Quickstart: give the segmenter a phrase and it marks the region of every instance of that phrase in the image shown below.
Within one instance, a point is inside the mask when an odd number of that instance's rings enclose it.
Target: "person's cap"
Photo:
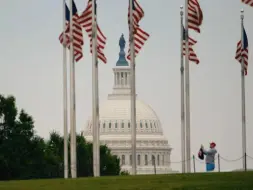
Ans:
[[[216,143],[214,142],[212,142],[209,144],[215,147],[216,145]]]

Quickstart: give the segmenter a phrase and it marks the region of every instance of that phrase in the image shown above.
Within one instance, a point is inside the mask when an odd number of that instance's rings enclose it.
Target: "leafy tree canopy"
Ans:
[[[0,180],[22,179],[43,178],[60,178],[64,176],[64,142],[63,137],[54,131],[50,133],[50,137],[48,141],[35,134],[33,118],[22,109],[19,113],[16,106],[16,99],[12,96],[5,97],[0,94]],[[81,135],[77,135],[77,173],[78,177],[93,176],[93,161],[92,144],[85,141],[84,137]],[[104,145],[100,147],[100,165],[101,175],[120,175],[120,162],[118,158],[110,153],[110,149]],[[69,154],[70,152],[70,145],[68,145],[69,149]],[[69,164],[70,162],[70,155],[69,156]]]

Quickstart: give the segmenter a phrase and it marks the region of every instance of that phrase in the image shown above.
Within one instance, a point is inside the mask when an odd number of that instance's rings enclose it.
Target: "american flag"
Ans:
[[[252,7],[253,7],[253,0],[242,0],[242,2]]]
[[[203,14],[200,6],[198,2],[198,0],[188,0],[188,26],[189,28],[194,30],[199,33],[200,33],[200,27],[202,23],[203,19]]]
[[[243,58],[245,73],[245,75],[247,75],[248,61],[248,51],[249,53],[248,40],[247,35],[245,30],[243,27],[243,46],[242,43],[241,39],[237,44],[237,47],[235,59],[241,64],[242,58]]]
[[[133,6],[132,4],[133,10],[133,28],[134,46],[135,56],[136,56],[144,45],[146,41],[147,41],[150,36],[150,35],[139,27],[139,23],[140,21],[144,16],[144,12],[140,5],[138,4],[137,0],[133,0]],[[128,9],[128,19],[129,29],[130,27],[130,6]],[[129,47],[127,59],[130,60],[130,49]]]
[[[138,0],[134,0],[132,1],[133,13],[133,24],[134,28],[138,27],[139,25],[140,20],[144,17],[144,12],[142,8],[137,1]],[[129,3],[128,14],[128,23],[130,26],[130,5]]]
[[[150,35],[138,27],[138,28],[135,29],[134,34],[134,46],[135,56],[136,56],[144,45],[147,40],[148,39]],[[130,60],[130,50],[129,48],[128,53],[127,59]]]
[[[189,60],[196,63],[197,64],[199,64],[199,60],[197,56],[192,47],[197,43],[197,41],[189,37],[188,41],[189,47]],[[182,25],[183,29],[183,55],[186,55],[186,34],[185,29]]]
[[[83,56],[82,50],[83,40],[82,26],[78,23],[78,18],[79,18],[76,6],[73,0],[72,3],[73,13],[72,20],[73,28],[72,26],[73,42],[73,48],[75,61],[78,62]],[[65,5],[65,9],[66,15],[65,13],[66,24],[66,28],[65,32],[62,32],[59,37],[60,43],[70,48],[70,33],[69,35],[70,29],[70,11],[66,4]],[[64,39],[64,34],[65,36],[65,42]]]
[[[59,37],[60,43],[65,46],[66,46],[70,43],[70,39],[68,34],[69,30],[69,25],[68,27],[69,23],[69,19],[70,20],[69,16],[70,16],[69,10],[66,4],[65,5],[65,32],[62,32]]]
[[[93,1],[89,0],[86,8],[83,12],[81,16],[79,17],[78,21],[83,28],[84,28],[88,35],[90,39],[90,51],[92,54],[92,2]],[[104,34],[102,32],[100,28],[96,22],[97,26],[97,50],[98,58],[105,63],[107,63],[107,60],[102,50],[105,48],[106,42],[106,38]],[[95,15],[96,13],[96,6],[95,8]],[[95,19],[97,23],[97,19],[95,17]]]

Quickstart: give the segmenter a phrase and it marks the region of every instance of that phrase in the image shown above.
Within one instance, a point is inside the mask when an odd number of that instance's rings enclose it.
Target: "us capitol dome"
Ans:
[[[100,118],[99,122],[100,134],[100,144],[106,144],[111,150],[112,154],[117,155],[120,159],[121,169],[127,171],[131,174],[132,169],[131,140],[131,112],[130,79],[130,66],[126,59],[124,50],[125,46],[125,40],[123,34],[122,35],[119,41],[120,50],[119,58],[113,71],[114,75],[114,86],[111,94],[109,94],[106,102],[100,106]],[[136,154],[137,174],[154,174],[155,172],[158,174],[163,174],[172,172],[170,165],[171,148],[166,137],[164,136],[161,123],[155,111],[147,104],[140,100],[136,96]],[[83,134],[87,141],[92,141],[92,121],[90,118],[87,123]]]

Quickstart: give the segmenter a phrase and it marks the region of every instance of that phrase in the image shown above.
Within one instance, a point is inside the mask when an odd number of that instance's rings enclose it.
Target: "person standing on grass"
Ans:
[[[201,150],[202,148],[203,154],[204,154],[206,158],[205,157],[206,167],[206,171],[209,172],[214,170],[215,168],[215,156],[217,152],[216,148],[215,150],[216,144],[215,142],[211,142],[210,144],[210,148],[209,150],[205,150],[202,144],[201,146]]]

